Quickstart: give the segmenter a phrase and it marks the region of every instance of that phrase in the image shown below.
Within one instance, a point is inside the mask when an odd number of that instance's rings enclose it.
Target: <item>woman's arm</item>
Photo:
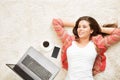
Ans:
[[[66,40],[71,39],[73,39],[73,37],[68,34],[64,29],[65,26],[69,26],[72,27],[73,25],[73,23],[67,22],[65,22],[60,19],[53,19],[52,22],[53,27],[59,38],[60,38],[63,44]]]
[[[63,21],[64,28],[65,27],[74,27],[75,25],[75,23],[73,22]]]
[[[101,32],[104,33],[108,34],[112,34],[112,32],[117,28],[111,28],[101,27]]]
[[[101,28],[101,31],[104,33],[106,33],[110,35],[103,37],[105,38],[97,38],[100,39],[99,42],[99,44],[103,45],[107,47],[108,47],[118,42],[119,40],[120,42],[120,28]]]

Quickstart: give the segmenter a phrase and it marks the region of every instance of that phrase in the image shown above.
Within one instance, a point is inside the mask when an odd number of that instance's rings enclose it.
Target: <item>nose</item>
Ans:
[[[79,31],[83,30],[83,27],[81,27],[77,29],[81,30]]]

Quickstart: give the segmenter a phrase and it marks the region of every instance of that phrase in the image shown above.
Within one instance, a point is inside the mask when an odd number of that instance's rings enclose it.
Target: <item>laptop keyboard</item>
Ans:
[[[50,72],[37,62],[31,57],[30,57],[28,54],[22,62],[25,66],[38,76],[41,80],[49,80],[49,79],[52,75]]]

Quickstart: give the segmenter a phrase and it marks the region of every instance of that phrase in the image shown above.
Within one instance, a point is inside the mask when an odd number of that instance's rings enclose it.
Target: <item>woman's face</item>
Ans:
[[[85,20],[81,20],[79,23],[77,30],[79,38],[89,38],[91,33],[94,31],[90,29],[90,27],[89,22]]]

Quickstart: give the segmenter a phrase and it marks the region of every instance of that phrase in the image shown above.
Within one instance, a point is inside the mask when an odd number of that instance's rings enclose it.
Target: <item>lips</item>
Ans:
[[[77,34],[81,35],[85,33],[84,32],[80,32]]]

